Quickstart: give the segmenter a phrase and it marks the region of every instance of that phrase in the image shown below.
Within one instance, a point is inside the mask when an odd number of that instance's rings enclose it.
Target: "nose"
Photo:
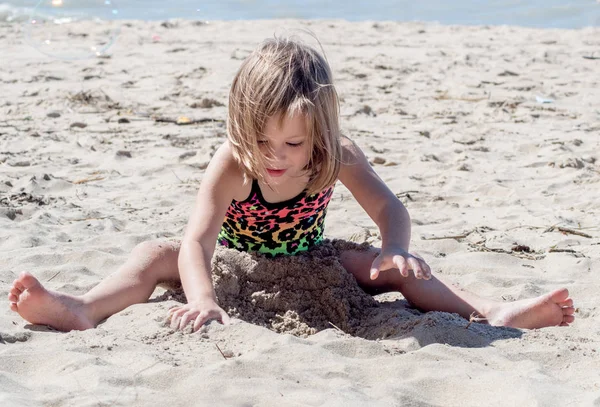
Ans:
[[[272,147],[269,157],[269,161],[275,164],[281,163],[285,162],[286,156],[286,152],[285,145],[280,146]]]

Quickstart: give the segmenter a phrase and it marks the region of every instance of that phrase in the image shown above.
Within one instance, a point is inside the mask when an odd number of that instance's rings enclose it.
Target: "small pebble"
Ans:
[[[119,156],[123,157],[132,158],[131,152],[123,150],[118,150],[120,151],[117,151],[116,155]]]
[[[183,160],[187,158],[192,157],[196,155],[196,151],[189,151],[180,155],[179,158],[181,160]]]

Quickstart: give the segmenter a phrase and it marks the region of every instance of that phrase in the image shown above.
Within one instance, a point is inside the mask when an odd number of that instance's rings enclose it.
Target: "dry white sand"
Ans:
[[[109,57],[68,63],[46,57],[23,43],[20,26],[0,24],[0,332],[0,406],[194,405],[261,406],[325,405],[330,406],[575,406],[600,405],[600,226],[600,140],[600,60],[583,57],[600,56],[600,29],[542,30],[507,27],[452,27],[417,23],[318,21],[281,21],[173,23],[127,23]],[[412,250],[420,252],[439,275],[478,294],[507,301],[531,297],[561,286],[568,287],[577,306],[576,322],[567,328],[555,327],[529,331],[470,325],[457,315],[408,311],[400,295],[379,296],[381,313],[374,313],[370,331],[351,336],[330,328],[304,338],[239,320],[228,328],[213,322],[195,336],[172,331],[162,324],[167,309],[175,304],[158,288],[150,303],[137,305],[109,318],[95,330],[61,333],[26,323],[8,308],[7,293],[11,282],[22,270],[33,272],[47,287],[75,294],[85,292],[118,267],[137,243],[153,238],[180,238],[207,162],[223,139],[228,89],[240,62],[261,40],[284,28],[310,28],[321,40],[332,67],[342,101],[342,128],[362,147],[380,175],[407,206],[413,219]],[[376,227],[342,185],[337,186],[326,222],[326,236],[380,244]],[[214,120],[185,126],[155,120],[181,117]],[[554,100],[543,104],[535,96]]]

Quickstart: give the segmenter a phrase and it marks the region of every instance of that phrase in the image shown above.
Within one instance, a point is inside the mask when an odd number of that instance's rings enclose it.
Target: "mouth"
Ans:
[[[267,171],[270,176],[277,177],[281,176],[287,171],[284,169],[267,169]]]

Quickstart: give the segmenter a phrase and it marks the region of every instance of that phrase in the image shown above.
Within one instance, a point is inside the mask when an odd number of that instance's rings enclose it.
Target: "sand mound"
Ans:
[[[229,315],[260,326],[266,327],[276,332],[305,337],[326,329],[336,327],[351,335],[369,339],[400,338],[419,333],[420,342],[429,343],[439,342],[439,338],[431,338],[432,327],[443,324],[446,338],[456,337],[456,341],[477,346],[487,343],[501,335],[511,336],[510,333],[473,325],[466,331],[467,322],[457,315],[442,313],[429,313],[425,315],[415,309],[380,302],[360,288],[354,277],[343,268],[339,255],[340,251],[349,249],[364,250],[369,246],[341,240],[328,241],[299,256],[283,256],[272,259],[259,255],[218,247],[213,258],[213,280],[219,304]],[[180,288],[170,291],[168,297],[184,302],[185,296]]]
[[[349,333],[356,332],[365,316],[379,305],[374,298],[361,290],[353,276],[344,269],[339,260],[339,249],[349,242],[327,241],[302,255],[271,258],[218,247],[213,257],[213,280],[219,304],[229,315],[273,330],[280,333],[288,333],[298,336],[311,335],[323,329],[332,328],[332,324]],[[181,290],[174,290],[173,298],[186,301]],[[359,250],[364,246],[354,245]]]

